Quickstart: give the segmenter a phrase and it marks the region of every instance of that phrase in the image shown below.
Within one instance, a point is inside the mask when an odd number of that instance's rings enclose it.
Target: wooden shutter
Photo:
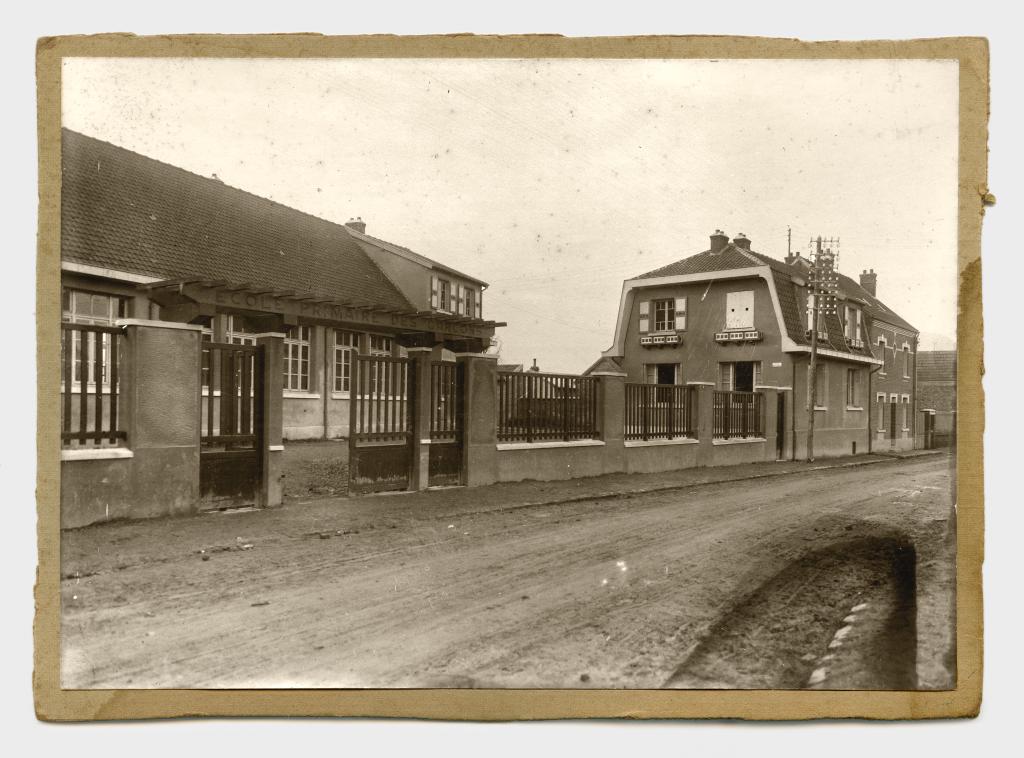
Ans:
[[[641,301],[639,304],[639,330],[640,334],[647,334],[650,330],[650,301]]]
[[[728,362],[719,363],[720,369],[719,384],[722,391],[732,391],[732,374],[733,364]]]
[[[677,297],[675,300],[675,323],[674,328],[678,331],[686,330],[687,313],[686,315],[687,297]]]
[[[475,290],[476,314],[475,314],[477,318],[482,318],[482,296],[483,292],[481,288],[480,290]]]
[[[753,387],[756,392],[758,387],[762,385],[762,363],[756,360],[753,364]]]
[[[657,384],[657,364],[645,364],[645,384]]]
[[[753,328],[753,291],[727,292],[726,313],[726,329]]]
[[[454,314],[461,315],[463,312],[463,287],[460,283],[455,283],[454,286],[453,296],[454,300],[452,310]]]
[[[431,276],[431,281],[430,304],[433,309],[438,309],[439,305],[439,289],[438,278],[435,274]]]

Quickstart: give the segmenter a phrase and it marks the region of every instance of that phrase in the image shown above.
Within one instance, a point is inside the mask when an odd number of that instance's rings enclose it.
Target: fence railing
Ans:
[[[353,363],[353,384],[350,426],[350,434],[358,443],[375,444],[407,444],[411,438],[412,426],[412,398],[414,394],[414,376],[411,359],[386,356],[355,355]]]
[[[686,438],[696,437],[696,418],[693,388],[681,385],[659,385],[626,383],[625,389],[624,436],[626,440],[652,440]]]
[[[432,441],[441,442],[456,441],[458,433],[461,411],[459,393],[461,389],[459,378],[460,367],[454,363],[431,363],[431,396],[430,437]]]
[[[497,379],[498,394],[496,420],[498,442],[572,441],[598,438],[598,377],[523,372],[525,373],[499,373]]]
[[[721,439],[764,437],[763,393],[755,392],[732,392],[715,390],[713,394],[713,437]]]
[[[62,446],[71,447],[115,445],[126,438],[126,431],[120,427],[118,400],[119,345],[123,332],[120,327],[88,324],[61,323],[61,393],[61,434]]]

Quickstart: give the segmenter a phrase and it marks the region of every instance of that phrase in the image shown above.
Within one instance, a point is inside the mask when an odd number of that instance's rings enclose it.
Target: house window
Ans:
[[[353,356],[358,350],[359,334],[352,332],[340,330],[334,330],[334,392],[350,392],[351,386],[353,363]]]
[[[847,395],[846,402],[848,408],[860,408],[860,380],[861,372],[859,369],[849,368],[846,373],[847,389]]]
[[[910,379],[910,357],[909,346],[905,344],[902,349],[903,359],[903,379]]]
[[[862,322],[861,317],[862,315],[861,310],[854,306],[847,305],[844,309],[844,335],[848,341],[860,342],[862,339]]]
[[[885,427],[885,409],[886,393],[877,393],[876,398],[876,402],[878,410],[877,431],[884,431]]]
[[[753,302],[754,291],[727,292],[726,301],[726,329],[752,329],[754,325]]]
[[[309,391],[309,363],[311,332],[311,326],[295,326],[290,328],[284,343],[284,389],[292,391]]]
[[[672,299],[654,300],[654,328],[655,332],[675,330],[675,301]]]
[[[464,315],[471,317],[476,317],[476,291],[470,288],[466,288],[464,291],[465,295],[464,310]]]
[[[62,321],[70,323],[101,325],[113,325],[117,319],[125,317],[127,308],[127,298],[64,288],[62,292]],[[96,348],[92,338],[87,341],[88,347],[83,356],[80,332],[72,332],[73,383],[81,383],[84,370],[87,384],[94,384],[95,378]],[[102,385],[109,383],[110,349],[110,335],[103,334],[101,339],[102,349]]]
[[[719,389],[726,391],[751,392],[761,384],[761,361],[746,361],[744,362],[724,362],[719,364]]]
[[[878,339],[877,344],[881,349],[883,364],[879,372],[879,376],[886,376],[889,360],[889,353],[886,339],[881,335]]]
[[[909,405],[910,399],[908,394],[903,394],[901,400],[901,409],[902,431],[909,431]]]
[[[815,388],[815,409],[826,409],[828,406],[828,364],[819,361],[816,365]],[[811,370],[808,366],[808,385],[809,387]]]
[[[452,311],[452,300],[451,281],[444,279],[438,279],[438,309],[444,311]]]

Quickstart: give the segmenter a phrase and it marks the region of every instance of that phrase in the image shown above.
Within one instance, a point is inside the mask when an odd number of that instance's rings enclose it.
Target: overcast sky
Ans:
[[[64,64],[64,126],[94,136],[333,221],[362,216],[368,233],[415,250],[491,283],[484,296],[484,316],[509,323],[498,331],[503,361],[528,363],[535,357],[543,370],[580,372],[611,344],[622,280],[706,249],[713,229],[747,234],[756,250],[782,259],[791,225],[794,250],[806,251],[811,235],[841,237],[839,269],[854,278],[865,267],[879,274],[879,297],[923,332],[923,347],[951,347],[956,336],[957,66],[949,61],[352,60],[68,59]]]

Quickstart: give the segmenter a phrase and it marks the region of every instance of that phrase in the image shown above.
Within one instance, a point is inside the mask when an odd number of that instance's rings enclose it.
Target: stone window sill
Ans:
[[[766,438],[762,437],[756,437],[754,438],[722,439],[714,439],[712,442],[713,445],[726,445],[750,443],[762,443],[766,441]]]

